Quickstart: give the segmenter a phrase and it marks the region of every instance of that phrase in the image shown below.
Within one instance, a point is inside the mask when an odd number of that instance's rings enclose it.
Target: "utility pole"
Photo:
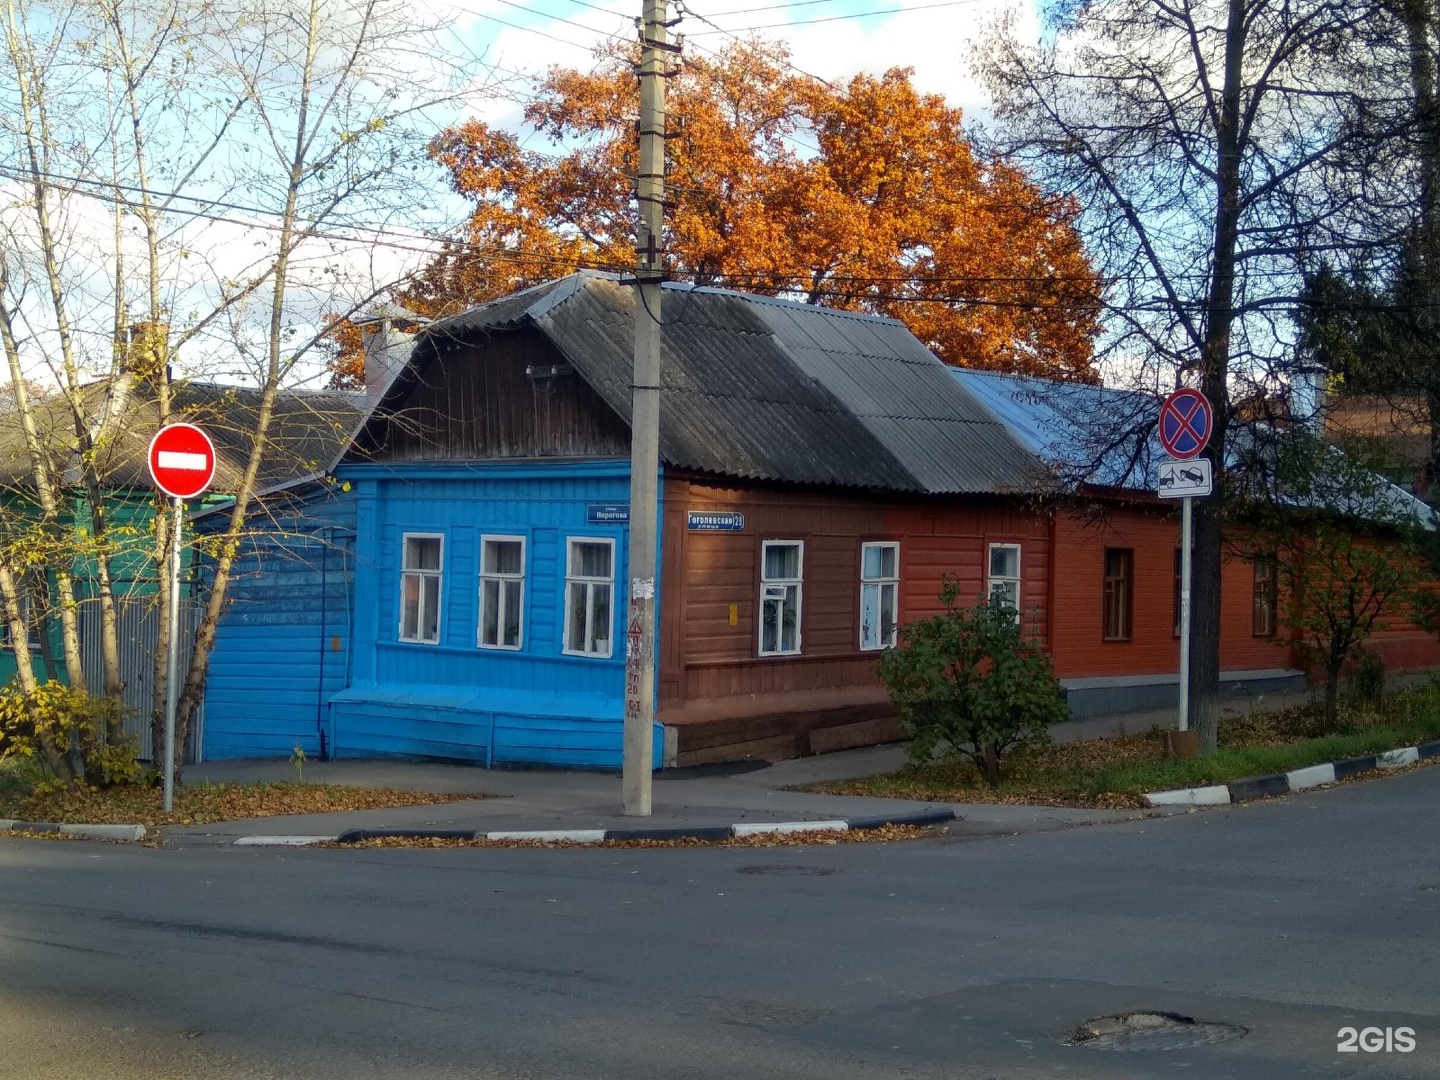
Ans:
[[[667,41],[666,0],[644,0],[639,25],[642,52],[637,74],[640,92],[636,267],[634,315],[634,356],[628,570],[630,582],[626,640],[626,684],[623,747],[623,809],[627,816],[651,815],[655,655],[655,616],[658,594],[657,573],[658,453],[665,174],[665,87],[667,55],[679,50]]]

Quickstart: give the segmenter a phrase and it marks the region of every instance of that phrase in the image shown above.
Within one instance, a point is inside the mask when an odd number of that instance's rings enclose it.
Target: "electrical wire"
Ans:
[[[890,15],[929,10],[967,6],[981,2],[981,0],[945,0],[945,2],[873,10],[866,12],[851,13],[748,27],[745,31],[750,32],[771,29],[787,29],[809,25]],[[732,33],[717,26],[714,30],[696,32],[693,36],[708,36],[718,33]]]

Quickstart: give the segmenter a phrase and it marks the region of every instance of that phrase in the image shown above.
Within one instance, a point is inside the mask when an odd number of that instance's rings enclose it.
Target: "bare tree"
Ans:
[[[1220,478],[1238,400],[1271,392],[1293,351],[1285,336],[1305,259],[1355,247],[1356,209],[1365,200],[1366,163],[1356,154],[1357,120],[1377,89],[1341,82],[1374,48],[1363,8],[1328,0],[1099,0],[1065,6],[1042,44],[1023,45],[1009,25],[998,26],[981,49],[980,66],[996,103],[998,148],[1028,162],[1047,183],[1085,207],[1081,223],[1091,254],[1112,284],[1106,354],[1134,370],[1136,382],[1156,390],[1183,384],[1200,388],[1215,406],[1215,429],[1207,452]],[[1201,586],[1196,592],[1190,692],[1195,725],[1206,748],[1215,747],[1219,680],[1220,589]],[[1195,507],[1195,574],[1201,583],[1221,580],[1221,492]]]
[[[123,433],[138,412],[166,423],[182,402],[185,379],[206,374],[238,381],[258,394],[258,406],[225,420],[243,428],[244,461],[227,488],[235,500],[181,699],[179,748],[198,702],[233,557],[271,442],[276,402],[285,387],[324,375],[323,362],[309,359],[323,333],[325,313],[349,313],[370,302],[432,253],[437,201],[426,193],[424,145],[467,98],[489,93],[488,73],[446,46],[443,29],[417,24],[401,0],[228,0],[218,5],[181,0],[0,0],[7,50],[0,91],[19,106],[0,118],[0,185],[17,200],[0,218],[5,237],[0,322],[30,466],[23,479],[57,545],[83,530],[89,578],[81,588],[63,557],[53,563],[67,674],[83,686],[77,612],[87,590],[99,606],[106,694],[122,691],[116,636],[116,556],[142,550],[161,581],[168,571],[169,523],[157,499],[154,533],[138,535],[110,519],[108,499]],[[25,378],[45,372],[59,387],[58,403],[38,410],[24,393]],[[77,531],[63,520],[73,495],[80,495],[88,521]],[[153,682],[157,719],[168,691],[158,657]],[[172,632],[162,604],[160,657]]]

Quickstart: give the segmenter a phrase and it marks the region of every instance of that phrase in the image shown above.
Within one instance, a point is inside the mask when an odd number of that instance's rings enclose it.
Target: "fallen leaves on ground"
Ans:
[[[1146,765],[1165,761],[1162,732],[1156,728],[1143,733],[1048,746],[1004,758],[1002,786],[992,789],[970,762],[952,758],[886,775],[803,786],[800,790],[823,793],[937,801],[1064,806],[1097,809],[1144,809],[1143,792],[1190,784],[1165,782],[1162,771],[1148,784],[1136,779]],[[1222,749],[1283,747],[1333,735],[1355,735],[1396,725],[1434,724],[1440,684],[1429,684],[1367,702],[1344,701],[1336,725],[1328,724],[1319,702],[1273,710],[1257,710],[1221,717],[1219,739]],[[1395,774],[1395,769],[1365,773],[1356,779]]]
[[[1078,789],[1075,778],[1098,774],[1102,769],[1126,763],[1163,760],[1163,745],[1151,735],[1105,738],[1047,747],[1004,761],[1004,781],[1000,788],[992,788],[969,762],[947,761],[888,775],[805,786],[804,790],[832,794],[954,802],[998,803],[1016,805],[1062,805],[1101,809],[1129,809],[1145,807],[1141,795],[1110,791],[1090,792]]]
[[[300,782],[242,784],[222,783],[178,787],[174,793],[172,813],[164,813],[162,791],[158,786],[124,785],[100,789],[77,785],[57,790],[0,792],[0,818],[61,823],[173,825],[203,824],[238,819],[376,809],[444,803],[485,798],[477,794],[447,794]]]
[[[351,843],[328,842],[312,846],[343,849],[368,848],[442,848],[465,847],[515,848],[641,848],[822,846],[835,844],[914,840],[932,835],[932,830],[926,827],[906,825],[888,825],[881,828],[838,832],[831,830],[814,830],[798,832],[771,832],[717,840],[689,838],[618,840],[591,842],[534,839],[512,840],[463,839],[435,837],[377,837]]]

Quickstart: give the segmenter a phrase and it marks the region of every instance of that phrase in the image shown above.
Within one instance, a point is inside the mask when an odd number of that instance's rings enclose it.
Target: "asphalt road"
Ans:
[[[823,1078],[1193,1077],[1197,1080],[1440,1076],[1440,767],[1391,778],[1278,801],[1155,820],[982,840],[745,849],[402,850],[157,849],[72,842],[0,839],[0,1078],[334,1078]],[[1128,1010],[1159,1010],[1247,1029],[1243,1038],[1187,1048],[1122,1052],[1062,1042],[1082,1020]],[[1336,1052],[1341,1028],[1414,1028],[1415,1050]]]

